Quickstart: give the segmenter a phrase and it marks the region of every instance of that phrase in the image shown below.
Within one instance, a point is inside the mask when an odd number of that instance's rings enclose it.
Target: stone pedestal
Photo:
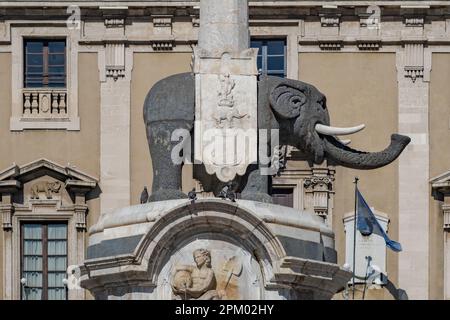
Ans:
[[[329,299],[346,284],[352,275],[337,266],[333,232],[317,216],[285,207],[243,200],[236,202],[213,199],[203,199],[192,203],[186,199],[152,203],[124,208],[102,216],[97,224],[91,228],[87,258],[82,267],[81,285],[92,292],[96,299],[220,299],[224,300],[239,299]]]

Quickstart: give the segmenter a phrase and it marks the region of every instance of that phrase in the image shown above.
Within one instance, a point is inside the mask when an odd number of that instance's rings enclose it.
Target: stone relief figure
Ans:
[[[215,275],[211,265],[211,255],[209,251],[205,249],[198,249],[193,252],[193,258],[195,262],[196,266],[186,265],[177,266],[175,269],[171,284],[173,292],[177,297],[174,299],[193,300],[220,300],[220,296],[216,289],[217,285]]]
[[[34,184],[31,188],[31,199],[39,199],[39,193],[45,193],[47,199],[52,199],[52,194],[54,193],[58,193],[61,187],[61,182],[57,181],[53,182],[43,181],[44,182],[39,182]]]
[[[234,98],[232,92],[235,86],[235,80],[231,79],[229,74],[224,75],[220,75],[220,84],[221,82],[220,90],[218,93],[218,114],[215,118],[217,128],[223,128],[223,121],[226,121],[228,128],[233,128],[235,119],[240,119],[244,118],[247,114],[241,115],[235,105]]]

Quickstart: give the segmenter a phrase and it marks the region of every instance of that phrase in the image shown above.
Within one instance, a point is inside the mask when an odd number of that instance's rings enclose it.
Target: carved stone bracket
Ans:
[[[2,201],[0,203],[0,210],[2,222],[2,226],[3,230],[8,231],[12,230],[12,218],[14,211],[14,207],[12,197],[21,187],[21,183],[17,181],[13,180],[6,180],[4,181],[0,181],[0,192]],[[9,172],[15,172],[14,168],[9,170]]]
[[[405,26],[410,27],[423,27],[424,25],[424,17],[412,16],[406,16],[404,22]]]
[[[107,43],[105,45],[106,77],[110,77],[116,80],[120,77],[125,77],[125,43]]]
[[[310,198],[310,203],[312,204],[312,208],[317,215],[325,218],[328,216],[329,202],[328,204],[329,195],[332,191],[332,184],[335,178],[331,175],[323,175],[322,173],[318,173],[321,175],[316,174],[304,180],[304,184],[305,192]]]
[[[102,13],[104,19],[104,23],[107,28],[124,28],[125,26],[128,9],[127,7],[101,7]]]
[[[0,210],[2,218],[2,227],[4,231],[8,231],[12,229],[12,216],[14,212],[14,206],[11,204],[0,204]]]
[[[156,35],[171,35],[172,33],[172,29],[173,17],[170,15],[154,15],[153,18],[153,33]]]
[[[125,24],[125,18],[121,17],[108,17],[107,19],[106,17],[104,23],[107,28],[123,28]]]
[[[170,40],[154,40],[156,41],[151,41],[151,45],[154,51],[169,51],[173,50],[174,45],[174,41]]]
[[[343,46],[343,45],[342,41],[319,41],[319,47],[321,50],[328,51],[340,51]]]
[[[404,65],[405,77],[410,78],[414,83],[417,78],[423,78],[424,74],[424,43],[406,43],[405,46]]]
[[[359,50],[366,51],[372,50],[373,51],[379,50],[379,49],[381,45],[379,41],[358,41],[357,44]]]
[[[321,16],[321,26],[324,27],[339,27],[340,23],[340,19],[339,15],[325,15],[325,14]]]

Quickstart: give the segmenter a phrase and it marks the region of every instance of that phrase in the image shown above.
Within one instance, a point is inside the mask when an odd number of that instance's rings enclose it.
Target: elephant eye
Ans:
[[[318,101],[318,102],[323,109],[326,109],[326,99],[325,97],[321,99]]]

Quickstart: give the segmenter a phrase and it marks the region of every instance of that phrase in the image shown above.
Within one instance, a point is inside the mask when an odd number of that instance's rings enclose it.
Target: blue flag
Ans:
[[[402,251],[401,244],[397,242],[390,239],[379,223],[374,214],[359,191],[357,189],[357,228],[361,233],[362,235],[367,236],[373,233],[381,236],[384,238],[387,247],[396,252]]]

